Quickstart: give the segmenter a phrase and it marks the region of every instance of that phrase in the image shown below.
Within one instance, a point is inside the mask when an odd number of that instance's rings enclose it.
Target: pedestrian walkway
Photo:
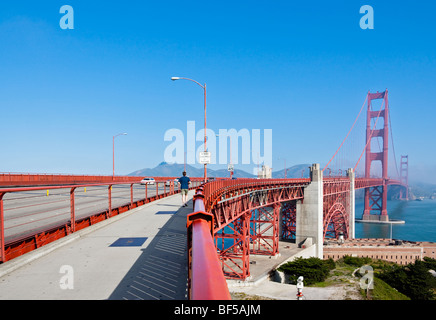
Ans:
[[[109,299],[182,300],[187,299],[187,262],[186,215],[192,212],[192,199],[186,207],[181,207],[180,194],[158,200],[94,225],[34,251],[0,265],[0,300],[19,299],[100,300]],[[191,200],[195,191],[190,191],[188,196]],[[12,267],[17,269],[8,272]]]

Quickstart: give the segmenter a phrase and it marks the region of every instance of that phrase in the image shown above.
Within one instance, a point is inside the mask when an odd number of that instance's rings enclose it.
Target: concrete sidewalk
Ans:
[[[139,299],[180,300],[187,299],[187,280],[186,215],[192,212],[192,201],[188,202],[188,207],[181,207],[181,195],[174,195],[142,206],[77,232],[67,237],[0,265],[0,295],[0,299],[30,299],[34,300],[43,299],[93,300],[112,299]],[[191,199],[195,191],[189,191],[189,198]]]

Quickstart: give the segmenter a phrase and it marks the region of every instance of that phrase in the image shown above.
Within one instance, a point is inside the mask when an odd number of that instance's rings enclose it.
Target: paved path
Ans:
[[[85,300],[120,299],[137,299],[182,300],[187,298],[186,215],[192,212],[192,201],[186,209],[181,207],[181,195],[174,195],[145,205],[80,231],[70,236],[0,265],[0,299],[81,299]],[[189,196],[191,199],[194,191],[190,191]],[[7,271],[12,268],[17,270]]]

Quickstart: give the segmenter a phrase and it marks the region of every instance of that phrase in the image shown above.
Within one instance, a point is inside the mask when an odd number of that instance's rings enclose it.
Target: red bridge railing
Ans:
[[[222,269],[214,242],[213,237],[214,220],[213,215],[205,211],[203,188],[202,186],[198,188],[194,197],[194,212],[187,217],[188,237],[188,263],[189,267],[188,286],[189,299],[194,300],[230,300],[230,296],[225,277]]]
[[[104,183],[138,183],[142,178],[138,176],[116,176],[94,175],[81,175],[59,174],[53,174],[49,173],[45,174],[23,173],[0,173],[0,186],[10,187],[15,186],[15,187],[32,186],[72,184],[81,184]],[[162,181],[173,180],[179,177],[153,177],[157,181]],[[202,181],[204,178],[191,178],[191,181]]]
[[[33,187],[5,188],[0,188],[0,263],[7,261],[26,253],[87,227],[147,203],[179,192],[173,181],[168,185],[164,182],[156,181],[156,185],[148,185],[138,186],[138,176],[135,181],[125,182],[95,183],[85,184],[69,184]],[[193,181],[193,189],[201,183]]]

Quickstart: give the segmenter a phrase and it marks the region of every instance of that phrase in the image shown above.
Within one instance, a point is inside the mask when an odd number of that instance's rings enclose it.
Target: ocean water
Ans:
[[[401,201],[397,200],[389,201],[387,205],[388,213],[391,219],[400,220],[404,220],[406,224],[393,224],[391,229],[391,224],[381,224],[355,223],[355,238],[391,238],[392,231],[392,238],[411,241],[425,241],[436,242],[436,200],[431,200],[427,199],[422,201]],[[356,199],[356,218],[362,218],[364,205],[363,200]],[[234,243],[232,239],[224,239],[224,248],[228,248]],[[225,226],[224,232],[230,234],[234,233],[231,228]],[[257,219],[259,213],[256,209],[254,213]],[[254,224],[250,222],[250,227],[254,229]],[[219,246],[221,249],[222,243],[220,238]]]
[[[422,201],[402,201],[396,200],[388,201],[387,208],[390,219],[400,220],[404,220],[406,224],[393,224],[392,227],[388,224],[381,224],[355,223],[355,238],[390,238],[392,233],[392,238],[397,239],[413,241],[425,241],[436,242],[436,200],[426,199]],[[364,205],[363,200],[356,200],[356,205],[355,210],[356,218],[362,218]]]

